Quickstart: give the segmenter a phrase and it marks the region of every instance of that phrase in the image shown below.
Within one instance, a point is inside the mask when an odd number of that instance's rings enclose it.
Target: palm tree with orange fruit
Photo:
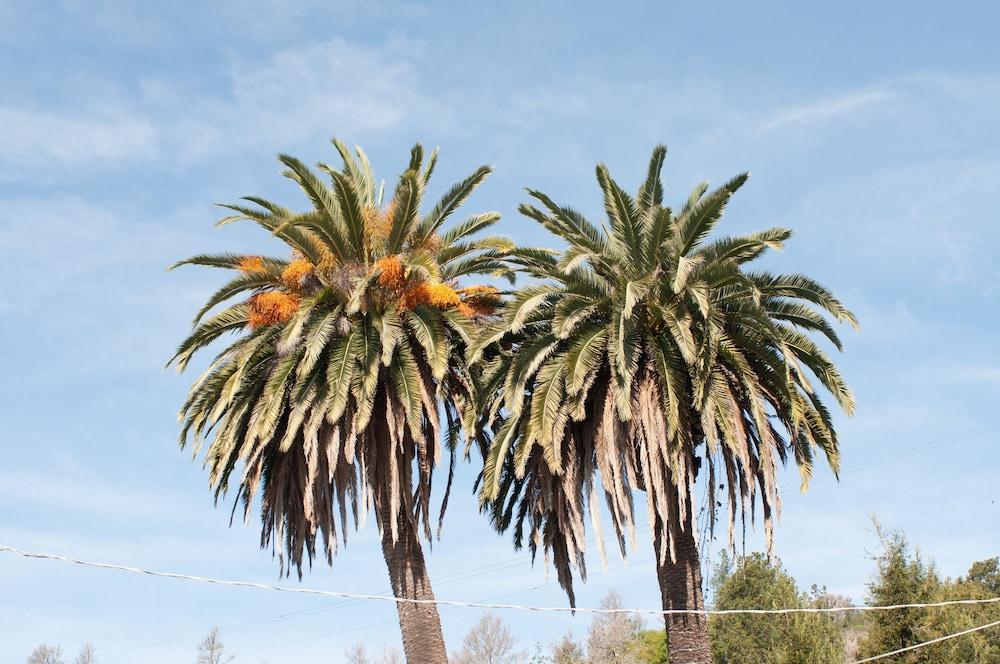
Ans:
[[[297,182],[312,204],[306,212],[296,212],[256,196],[226,207],[235,213],[221,221],[252,220],[286,243],[291,259],[230,254],[197,256],[178,263],[233,269],[238,274],[211,297],[196,316],[194,329],[170,361],[182,371],[195,353],[230,332],[239,336],[219,353],[193,385],[180,412],[182,445],[206,446],[205,461],[217,500],[233,485],[247,522],[259,497],[262,522],[261,545],[279,553],[284,574],[294,567],[301,576],[304,557],[311,564],[318,551],[331,565],[338,546],[373,507],[394,595],[405,600],[433,600],[419,537],[432,538],[431,490],[433,471],[443,455],[442,438],[454,463],[458,438],[476,416],[474,382],[463,356],[479,320],[492,317],[500,302],[500,292],[487,285],[459,288],[459,281],[472,274],[513,278],[504,258],[512,246],[503,237],[474,237],[500,219],[496,211],[475,215],[444,230],[444,224],[492,170],[485,165],[447,191],[430,213],[420,215],[421,202],[436,161],[436,151],[424,165],[421,145],[413,147],[409,164],[387,201],[364,153],[333,141],[344,164],[339,170],[320,163],[325,179],[293,157],[281,155],[285,175]],[[407,662],[441,664],[447,661],[438,612],[431,603],[397,602]]]

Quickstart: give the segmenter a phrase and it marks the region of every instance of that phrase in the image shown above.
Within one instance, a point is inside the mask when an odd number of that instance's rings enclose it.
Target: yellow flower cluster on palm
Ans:
[[[442,309],[460,306],[461,302],[457,291],[447,284],[432,280],[426,280],[407,276],[406,269],[398,254],[377,260],[374,267],[380,271],[377,281],[378,286],[393,295],[398,295],[403,308],[412,309],[421,305],[427,305]]]
[[[426,285],[427,303],[440,309],[445,309],[458,306],[460,304],[460,300],[456,291],[446,284],[434,282],[431,282]]]
[[[366,234],[370,242],[374,245],[383,245],[391,232],[395,207],[395,202],[391,201],[382,211],[375,207],[365,207],[362,211],[363,220]]]

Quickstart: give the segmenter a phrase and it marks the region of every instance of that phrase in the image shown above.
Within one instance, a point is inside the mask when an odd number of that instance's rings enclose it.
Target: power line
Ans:
[[[959,632],[934,639],[874,656],[852,662],[851,664],[863,664],[883,659],[895,655],[925,647],[934,644],[990,628],[1000,626],[1000,621],[996,621],[991,623],[967,629]]]
[[[372,627],[380,626],[394,623],[394,620],[387,620],[375,623],[347,628],[342,630],[294,640],[288,643],[296,643],[315,640],[323,638],[341,635],[347,633],[368,629]],[[474,602],[471,604],[477,604],[511,596],[517,595],[552,586],[556,582],[551,581],[531,587],[488,597]],[[628,565],[623,563],[610,568],[606,571],[610,572],[625,569]],[[635,562],[635,564],[641,564],[655,560],[652,558],[647,558]],[[441,612],[447,611],[459,607],[451,606]]]
[[[930,608],[960,605],[976,605],[1000,603],[1000,598],[951,600],[941,602],[870,606],[826,607],[768,609],[733,609],[721,610],[699,609],[626,609],[574,607],[548,607],[432,599],[397,598],[392,596],[368,594],[357,594],[335,591],[264,584],[255,582],[217,579],[208,577],[150,570],[110,563],[92,562],[55,554],[22,551],[10,546],[0,545],[0,552],[12,553],[21,557],[65,562],[82,566],[126,572],[156,577],[178,579],[234,587],[242,587],[281,592],[317,595],[360,600],[383,601],[396,603],[429,604],[473,608],[515,610],[542,612],[575,612],[597,614],[650,614],[663,616],[674,615],[771,615],[802,613],[839,613],[857,611],[881,611],[912,608]]]
[[[466,569],[454,573],[434,576],[434,587],[496,573],[524,565],[523,555]],[[310,616],[351,606],[357,604],[360,600],[340,597],[341,601],[333,602],[316,607],[284,612],[280,614],[234,624],[222,627],[226,630],[238,630],[253,626],[276,622],[292,617]],[[194,639],[197,635],[190,635],[123,647],[114,650],[98,653],[102,656],[107,656],[175,643],[188,638]],[[501,597],[526,592],[539,588],[534,586],[497,597]],[[649,531],[649,526],[641,526],[635,529],[635,534],[643,534]],[[382,622],[350,629],[344,631],[354,631],[387,623]],[[587,543],[594,543],[596,535],[592,534],[587,537]],[[383,594],[392,592],[390,588],[379,592]],[[632,564],[643,564],[649,560],[641,560]],[[604,571],[611,571],[618,568],[614,567]],[[335,634],[324,634],[323,636],[331,636]],[[497,599],[491,596],[488,600]],[[310,640],[316,637],[301,640]]]
[[[865,469],[891,461],[901,457],[908,456],[931,449],[994,429],[1000,426],[1000,421],[993,421],[955,434],[932,439],[916,445],[865,460],[843,469],[847,471]]]
[[[1000,427],[1000,421],[993,421],[950,435],[930,439],[918,444],[859,461],[841,468],[840,473],[842,477],[852,472],[866,470],[904,457],[908,457],[917,454],[983,433]],[[831,476],[826,476],[811,481],[809,485],[811,489],[835,479]]]

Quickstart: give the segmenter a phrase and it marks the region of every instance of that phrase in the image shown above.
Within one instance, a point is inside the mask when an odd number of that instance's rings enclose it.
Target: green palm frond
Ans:
[[[416,240],[420,240],[438,232],[444,222],[458,207],[462,205],[474,189],[480,185],[492,172],[492,168],[488,166],[480,166],[474,173],[448,190],[430,213],[421,220],[415,232]]]
[[[651,531],[664,533],[658,556],[670,556],[671,540],[690,525],[696,505],[692,490],[699,467],[708,474],[706,505],[713,526],[717,491],[725,487],[731,539],[740,513],[761,506],[768,537],[778,502],[776,465],[792,457],[806,482],[811,475],[817,449],[836,472],[839,462],[834,425],[817,392],[820,386],[849,414],[855,403],[840,373],[811,335],[823,336],[839,350],[842,342],[829,319],[856,324],[853,315],[827,290],[810,278],[744,269],[770,249],[781,249],[792,233],[779,227],[739,237],[711,238],[732,195],[748,180],[745,173],[710,192],[707,184],[697,186],[675,215],[664,203],[661,175],[666,148],[657,146],[635,198],[629,196],[600,164],[596,172],[608,221],[600,227],[534,189],[527,192],[541,207],[522,203],[519,210],[558,237],[567,247],[559,253],[515,249],[506,256],[510,264],[539,281],[514,291],[501,320],[485,330],[470,359],[503,367],[503,387],[480,401],[496,430],[487,449],[479,497],[498,530],[511,530],[515,545],[542,548],[555,561],[561,583],[572,599],[572,568],[585,575],[581,557],[585,515],[594,521],[602,510],[591,503],[603,492],[621,551],[634,527],[633,491],[646,491]]]
[[[232,254],[198,255],[172,266],[197,265],[234,270],[238,274],[209,298],[170,363],[183,370],[195,354],[229,333],[237,335],[193,385],[180,413],[182,444],[204,445],[209,478],[218,499],[237,483],[235,498],[247,517],[256,502],[262,511],[262,543],[282,550],[282,558],[301,573],[304,558],[312,561],[319,546],[330,563],[339,537],[346,540],[348,526],[374,501],[380,529],[396,537],[402,524],[417,524],[429,535],[431,478],[439,456],[439,409],[447,417],[449,437],[477,424],[479,375],[466,364],[466,353],[483,330],[500,321],[500,313],[467,304],[457,279],[479,274],[511,276],[505,239],[475,236],[498,220],[498,213],[477,214],[449,229],[442,227],[491,171],[484,166],[452,188],[431,212],[420,218],[424,190],[436,160],[436,151],[425,168],[422,147],[416,145],[388,203],[364,152],[333,141],[343,166],[319,165],[328,182],[295,157],[280,155],[284,171],[302,190],[309,209],[299,212],[255,196],[228,207],[233,213],[223,223],[250,219],[282,242],[290,259]]]

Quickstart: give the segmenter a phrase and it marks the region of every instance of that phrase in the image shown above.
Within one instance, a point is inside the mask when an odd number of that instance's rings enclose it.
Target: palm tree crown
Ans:
[[[469,381],[462,356],[476,319],[490,315],[500,299],[496,290],[483,285],[460,289],[456,280],[478,272],[510,276],[502,258],[510,244],[500,237],[471,238],[500,219],[498,212],[479,213],[443,232],[442,225],[492,170],[484,166],[450,189],[428,214],[420,216],[421,200],[437,159],[434,153],[425,167],[422,147],[416,145],[391,197],[385,197],[362,150],[353,153],[335,140],[344,167],[318,166],[329,178],[329,184],[298,160],[284,155],[279,158],[313,205],[300,214],[258,197],[246,197],[247,204],[225,205],[235,213],[219,223],[251,219],[288,245],[292,259],[229,254],[196,256],[180,263],[235,269],[239,274],[213,295],[197,314],[194,330],[170,361],[182,370],[200,349],[231,331],[241,335],[219,353],[192,388],[180,413],[182,446],[192,437],[198,448],[207,440],[206,462],[217,499],[236,481],[246,520],[260,492],[263,547],[269,544],[301,572],[304,552],[312,562],[320,534],[326,559],[332,563],[339,532],[345,543],[350,522],[356,527],[372,503],[378,508],[379,526],[396,540],[401,527],[431,536],[430,500],[432,472],[441,455],[441,431],[446,430],[452,451],[469,401]],[[209,316],[211,309],[234,298],[236,302]],[[439,404],[447,422],[441,427]]]
[[[633,489],[644,490],[651,527],[665,535],[656,537],[659,560],[673,559],[676,537],[692,524],[692,486],[700,466],[707,466],[707,502],[714,527],[716,492],[724,479],[730,518],[730,542],[738,513],[760,503],[769,542],[773,513],[780,508],[775,466],[791,452],[806,483],[818,449],[836,473],[839,465],[837,435],[812,380],[818,381],[849,414],[854,409],[853,398],[833,363],[808,333],[818,332],[840,349],[839,337],[822,312],[856,325],[854,317],[831,293],[808,277],[748,270],[748,263],[787,240],[791,231],[774,228],[742,237],[707,240],[731,196],[748,178],[744,173],[709,193],[706,183],[696,188],[678,213],[664,206],[660,174],[666,149],[655,148],[646,179],[634,197],[624,191],[601,164],[596,169],[609,223],[601,228],[537,191],[528,192],[542,207],[524,204],[519,209],[568,244],[563,252],[516,252],[515,261],[539,282],[522,288],[472,351],[485,367],[483,380],[495,387],[496,398],[483,406],[494,430],[484,469],[481,496],[499,530],[514,526],[515,544],[552,552],[561,584],[573,600],[571,567],[584,570],[585,515],[588,511],[601,543],[599,492],[604,494],[618,544],[624,556],[627,534],[634,541]]]

